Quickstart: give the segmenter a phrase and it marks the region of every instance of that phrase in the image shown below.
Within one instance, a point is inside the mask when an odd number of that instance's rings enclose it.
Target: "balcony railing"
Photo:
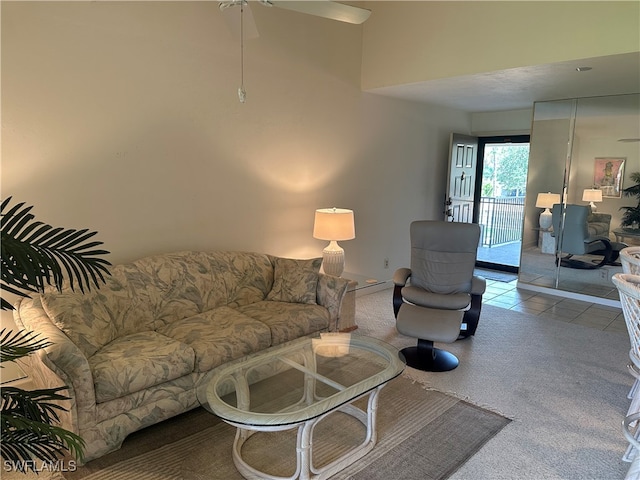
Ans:
[[[481,245],[490,247],[493,246],[521,240],[524,210],[524,197],[481,197],[480,206],[479,224],[482,226],[482,232]]]

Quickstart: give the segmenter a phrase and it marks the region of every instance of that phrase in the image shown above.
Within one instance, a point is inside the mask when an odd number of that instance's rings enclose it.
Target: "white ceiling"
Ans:
[[[640,52],[524,67],[459,77],[438,79],[414,84],[385,87],[370,90],[368,92],[449,107],[469,112],[488,112],[531,108],[535,101],[540,101],[619,94],[640,93]],[[590,71],[578,72],[575,68],[585,66],[592,67]]]

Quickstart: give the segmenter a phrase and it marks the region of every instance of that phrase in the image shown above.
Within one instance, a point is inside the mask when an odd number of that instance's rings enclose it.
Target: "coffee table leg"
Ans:
[[[360,397],[368,396],[368,400],[367,411],[365,412],[356,407],[351,404],[347,404],[340,407],[337,410],[350,415],[360,421],[367,429],[366,437],[363,442],[329,464],[318,469],[314,469],[311,461],[311,479],[316,480],[322,480],[330,477],[353,463],[363,457],[373,449],[377,441],[377,409],[379,393],[384,386],[384,384],[366,394]],[[328,414],[317,419],[318,421]]]
[[[233,459],[237,469],[244,478],[254,480],[260,479],[277,480],[321,480],[326,479],[337,473],[361,458],[373,449],[377,440],[376,423],[377,425],[377,409],[379,393],[384,384],[358,398],[368,396],[368,403],[366,413],[350,403],[334,409],[352,416],[364,424],[367,430],[365,439],[359,446],[355,447],[336,460],[320,468],[313,468],[313,431],[316,424],[332,412],[329,412],[318,417],[300,424],[284,427],[255,427],[255,430],[248,430],[238,425],[233,447]],[[285,430],[298,427],[296,451],[296,471],[292,477],[273,476],[252,467],[246,463],[242,457],[241,451],[244,443],[250,436],[259,431],[272,431]]]
[[[310,480],[311,476],[312,462],[312,439],[313,429],[319,418],[306,422],[298,427],[298,436],[296,449],[298,462],[297,467],[297,471],[300,480]]]

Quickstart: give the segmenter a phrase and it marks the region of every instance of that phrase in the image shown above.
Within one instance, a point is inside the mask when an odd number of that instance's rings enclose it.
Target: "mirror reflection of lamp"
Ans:
[[[592,188],[588,189],[584,189],[582,199],[582,201],[591,202],[589,203],[592,212],[596,212],[597,208],[594,202],[602,202],[602,190]]]
[[[536,203],[536,208],[544,208],[544,211],[540,213],[539,221],[539,225],[542,230],[549,230],[552,225],[552,214],[549,209],[553,207],[554,204],[560,203],[560,195],[558,194],[547,192],[549,193],[538,193]]]
[[[337,241],[355,239],[354,212],[351,210],[338,208],[334,208],[320,209],[316,210],[314,224],[313,237],[318,239],[331,241],[323,251],[323,269],[326,274],[340,277],[344,269],[344,249],[338,245]]]

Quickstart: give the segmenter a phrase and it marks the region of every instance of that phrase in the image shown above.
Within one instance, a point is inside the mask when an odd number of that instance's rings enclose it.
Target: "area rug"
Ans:
[[[425,389],[421,384],[399,376],[381,390],[378,409],[378,443],[371,453],[331,478],[340,479],[386,480],[396,478],[443,479],[449,477],[487,442],[510,422],[509,418],[438,391]],[[194,480],[207,479],[242,480],[230,456],[235,430],[201,408],[128,436],[120,450],[91,462],[75,471],[65,473],[65,480]],[[274,433],[261,433],[248,440],[242,452],[254,467],[275,475],[290,476],[294,469],[293,431]],[[363,441],[364,429],[360,423],[341,413],[335,413],[321,422],[314,433],[314,464],[325,465],[347,448]]]

